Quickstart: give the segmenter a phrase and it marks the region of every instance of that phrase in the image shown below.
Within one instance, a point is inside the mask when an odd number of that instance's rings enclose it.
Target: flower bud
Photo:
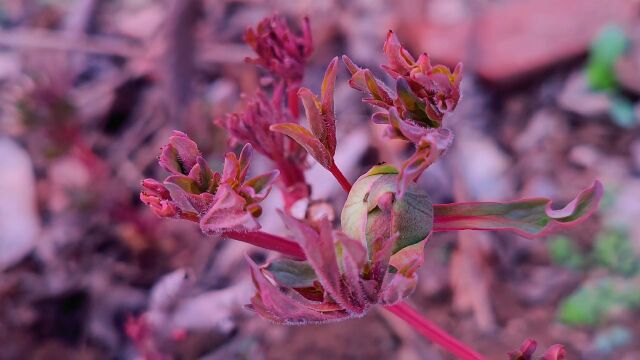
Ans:
[[[373,253],[372,245],[377,238],[383,237],[387,238],[394,234],[398,236],[391,253],[396,254],[402,249],[421,242],[429,236],[433,225],[433,209],[431,201],[427,193],[412,185],[408,187],[402,196],[398,198],[397,179],[400,172],[391,165],[380,165],[374,167],[355,182],[343,208],[341,216],[342,229],[345,234],[366,243],[369,254]]]

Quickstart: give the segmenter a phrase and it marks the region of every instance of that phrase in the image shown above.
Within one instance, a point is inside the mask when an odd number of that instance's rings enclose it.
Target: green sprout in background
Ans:
[[[627,128],[634,126],[637,121],[633,102],[620,93],[619,79],[617,77],[615,69],[616,63],[625,52],[629,46],[629,41],[623,30],[618,25],[608,25],[601,30],[596,37],[591,46],[588,61],[585,71],[588,82],[592,90],[599,92],[605,92],[609,93],[611,104],[609,110],[609,114],[612,120],[620,127]]]

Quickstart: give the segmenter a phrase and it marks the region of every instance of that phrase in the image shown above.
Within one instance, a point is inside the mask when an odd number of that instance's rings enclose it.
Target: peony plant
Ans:
[[[229,131],[232,144],[245,144],[240,155],[227,153],[221,174],[212,171],[194,143],[185,133],[175,132],[161,152],[159,163],[170,175],[162,183],[151,179],[143,180],[140,198],[159,216],[197,222],[204,233],[243,241],[282,254],[261,266],[247,257],[256,292],[247,307],[274,323],[300,325],[344,320],[363,316],[374,307],[382,307],[404,320],[421,334],[462,359],[484,359],[481,355],[435,326],[404,301],[415,290],[419,268],[423,264],[425,246],[434,232],[462,230],[506,230],[530,238],[538,238],[563,227],[574,226],[588,218],[597,208],[603,193],[602,186],[597,180],[561,210],[553,210],[550,199],[538,198],[499,202],[478,202],[433,204],[428,195],[415,182],[452,145],[453,133],[445,127],[446,115],[455,110],[461,96],[462,65],[458,64],[453,71],[442,65],[432,65],[427,53],[415,58],[403,47],[393,32],[389,31],[383,49],[387,62],[381,68],[393,79],[388,84],[374,76],[371,70],[360,67],[345,55],[342,59],[350,75],[349,86],[365,94],[364,102],[374,107],[373,122],[386,125],[385,136],[414,144],[415,152],[398,167],[388,164],[376,165],[351,184],[338,167],[334,159],[337,143],[333,95],[339,63],[337,56],[331,61],[326,71],[319,96],[306,88],[300,88],[306,59],[312,50],[308,19],[304,20],[303,35],[295,35],[279,15],[261,21],[257,28],[247,30],[246,40],[259,56],[249,61],[263,67],[271,74],[273,87],[271,98],[263,90],[249,100],[244,111],[214,122]],[[305,179],[306,153],[329,171],[348,194],[337,228],[327,217],[295,217],[292,206],[312,196]],[[279,213],[289,233],[275,235],[260,231],[261,201],[268,196],[273,185],[280,187],[285,206]],[[247,179],[253,149],[271,159],[276,170]],[[510,359],[531,359],[536,343],[528,340],[518,352],[509,353]],[[543,356],[547,360],[564,358],[564,349],[556,345]],[[309,128],[302,126],[298,118],[298,98],[303,105]]]

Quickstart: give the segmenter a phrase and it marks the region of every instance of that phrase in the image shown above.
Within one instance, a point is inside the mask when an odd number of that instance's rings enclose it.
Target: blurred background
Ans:
[[[355,62],[376,69],[384,60],[382,46],[387,30],[392,28],[413,54],[428,51],[434,61],[452,66],[460,60],[465,64],[461,103],[445,125],[456,132],[455,144],[442,161],[428,170],[419,182],[437,203],[461,200],[500,200],[536,196],[551,197],[560,207],[597,178],[605,183],[606,195],[598,214],[577,228],[536,241],[505,233],[471,232],[437,234],[430,241],[418,288],[410,299],[426,316],[491,359],[503,359],[526,338],[535,338],[543,347],[563,342],[571,359],[640,359],[640,3],[630,0],[463,0],[378,1],[84,0],[1,0],[0,9],[0,359],[125,359],[139,357],[144,341],[156,341],[164,354],[180,359],[451,359],[400,321],[376,310],[362,319],[324,326],[290,327],[273,325],[243,308],[254,290],[243,254],[262,260],[273,255],[240,243],[203,236],[195,224],[159,219],[138,200],[141,178],[162,176],[155,159],[173,129],[184,131],[197,142],[213,167],[219,170],[227,147],[226,134],[211,121],[243,108],[242,94],[254,95],[264,73],[243,59],[253,55],[242,39],[245,28],[278,11],[298,30],[301,17],[309,14],[315,48],[303,84],[317,92],[326,66],[335,55],[348,54]],[[383,140],[359,94],[347,86],[347,72],[341,64],[336,91],[338,130],[337,162],[352,181],[378,161],[398,163],[413,151],[405,143]],[[339,213],[345,195],[326,170],[314,165],[310,170],[314,200],[325,201]],[[267,231],[282,232],[282,224],[267,210],[260,221]],[[139,314],[153,318],[160,336],[149,340]],[[263,158],[253,162],[255,174],[272,166]],[[279,196],[273,193],[267,207],[279,207]]]

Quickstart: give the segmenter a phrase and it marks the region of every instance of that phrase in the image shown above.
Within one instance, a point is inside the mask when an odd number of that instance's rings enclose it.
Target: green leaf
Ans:
[[[250,179],[245,182],[244,185],[251,187],[255,190],[256,194],[260,194],[268,188],[275,180],[279,174],[278,169],[273,171],[257,176]]]
[[[181,175],[174,175],[167,177],[166,182],[175,184],[188,193],[193,194],[198,194],[202,193],[198,184],[195,180],[189,177]]]
[[[598,282],[584,285],[562,301],[559,307],[557,315],[559,320],[569,325],[578,326],[595,326],[605,319],[608,315],[613,313],[618,309],[625,308],[630,310],[637,309],[640,305],[640,289],[638,285],[638,279],[625,280],[610,277],[599,280]]]
[[[596,261],[601,265],[615,272],[625,276],[632,276],[638,273],[640,269],[640,260],[636,254],[629,238],[626,233],[620,230],[610,230],[599,235],[594,248],[594,256]]]
[[[406,79],[399,77],[396,82],[396,91],[399,99],[410,114],[412,119],[423,126],[436,128],[440,126],[439,122],[432,119],[431,120],[426,112],[426,103],[414,93]]]
[[[613,290],[613,286],[607,282],[603,282],[594,287],[584,287],[579,289],[568,297],[560,304],[558,314],[558,319],[566,324],[575,326],[588,325],[593,326],[600,322],[604,314],[616,304],[615,298],[610,294]]]
[[[571,238],[564,236],[557,236],[549,241],[547,247],[549,255],[554,263],[566,267],[573,269],[579,269],[583,268],[586,262],[584,257],[579,248],[575,244]]]
[[[284,258],[280,258],[271,262],[266,268],[273,276],[275,281],[282,286],[296,288],[312,287],[317,278],[316,274],[312,267],[305,261],[297,261]]]
[[[582,191],[574,200],[560,210],[553,210],[551,206],[551,200],[543,198],[524,199],[500,203],[496,202],[478,202],[443,204],[434,204],[434,231],[471,230],[511,230],[524,237],[535,238],[543,236],[564,226],[574,225],[587,218],[596,211],[603,193],[603,188],[601,182],[595,181],[591,187]]]
[[[587,78],[590,85],[594,90],[614,90],[617,86],[617,81],[614,67],[617,60],[624,52],[627,46],[628,41],[623,31],[620,27],[613,25],[605,27],[601,30],[592,44],[589,56],[586,72]]]

